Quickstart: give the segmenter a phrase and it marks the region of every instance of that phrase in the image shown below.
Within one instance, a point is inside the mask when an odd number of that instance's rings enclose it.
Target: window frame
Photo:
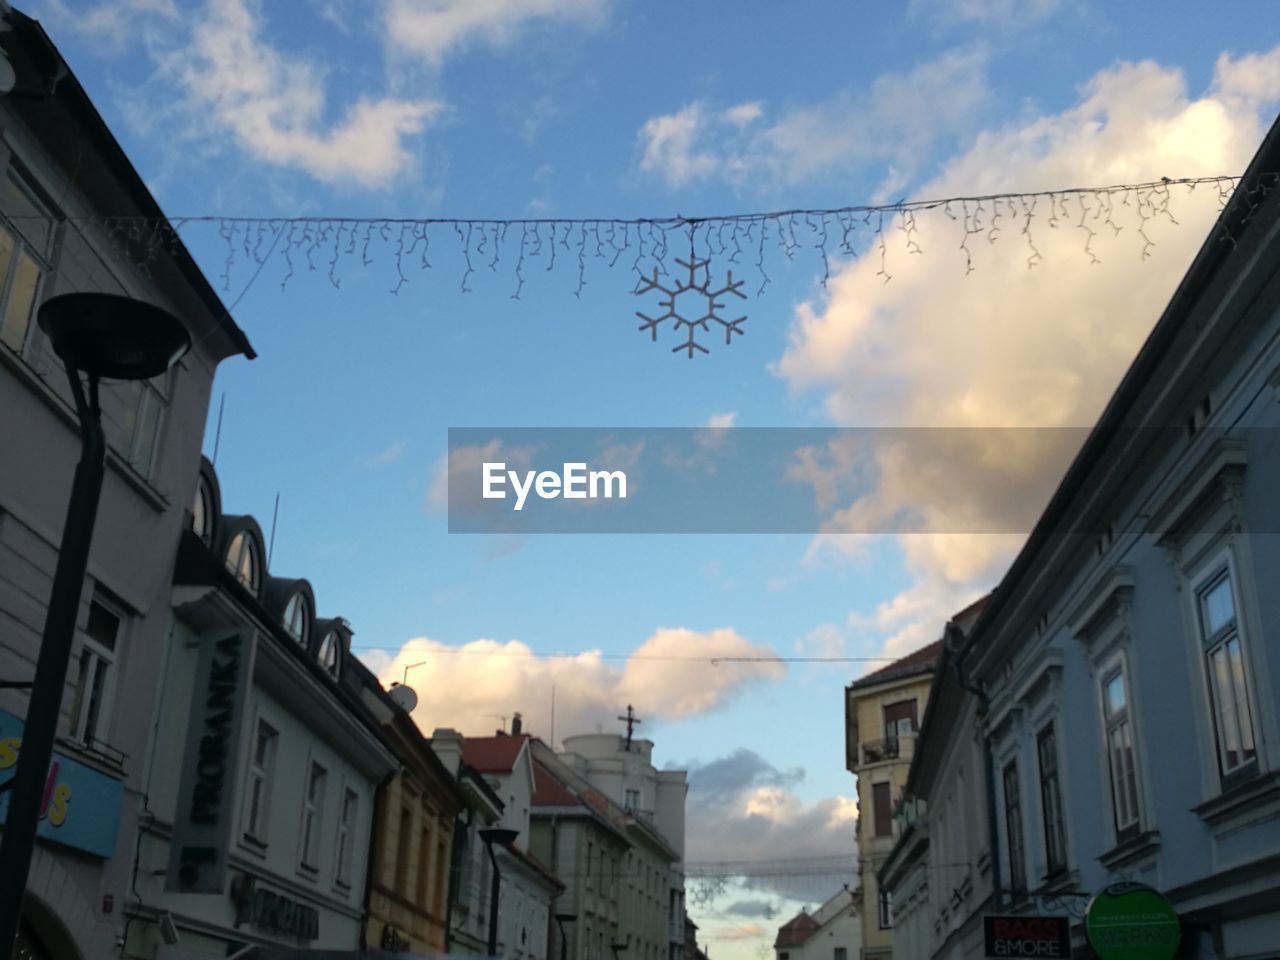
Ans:
[[[224,561],[224,566],[240,584],[256,596],[261,582],[261,550],[257,540],[252,531],[246,527],[237,531],[229,541]],[[242,569],[247,554],[253,562],[248,583],[242,575]],[[238,541],[240,548],[233,563],[232,553]]]
[[[280,736],[279,731],[259,713],[254,719],[253,734],[246,769],[246,785],[242,815],[242,837],[256,847],[264,849],[268,846],[271,803]],[[264,762],[259,762],[258,747],[264,728],[267,733],[267,755]],[[254,786],[261,784],[257,807],[260,822],[255,822]]]
[[[93,617],[93,606],[98,606],[117,621],[112,649],[108,649],[88,633],[89,619],[85,623],[80,654],[80,667],[70,719],[69,738],[72,742],[90,748],[96,743],[108,743],[110,722],[113,715],[117,668],[127,631],[128,613],[121,607],[96,590],[90,599],[89,617]],[[95,709],[92,688],[97,682],[102,677]],[[86,693],[90,696],[84,712]],[[86,662],[89,668],[86,676]]]
[[[892,783],[887,781],[871,783],[872,799],[872,836],[876,838],[893,837]],[[882,823],[882,812],[876,800],[883,795],[885,802],[885,808],[883,812],[883,822],[887,827],[886,832],[881,832],[880,827]],[[883,793],[877,788],[884,788]]]
[[[1190,596],[1193,607],[1193,626],[1208,716],[1208,724],[1214,752],[1214,767],[1221,790],[1225,790],[1256,775],[1261,769],[1258,714],[1253,686],[1253,672],[1250,655],[1249,633],[1244,623],[1239,584],[1239,573],[1229,550],[1219,552],[1205,564],[1191,582]],[[1220,723],[1221,716],[1212,661],[1213,654],[1233,642],[1238,646],[1242,688],[1252,747],[1252,756],[1228,769],[1223,761],[1225,751]],[[1224,580],[1227,584],[1232,605],[1231,623],[1210,633],[1206,620],[1205,597]],[[1239,722],[1239,698],[1236,702],[1236,721]]]
[[[355,853],[354,840],[359,821],[360,794],[348,783],[344,783],[337,816],[335,854],[334,884],[338,887],[348,891],[352,885],[351,876],[352,863]],[[347,818],[350,809],[350,819]]]
[[[1117,844],[1131,839],[1142,832],[1144,819],[1139,748],[1130,674],[1126,659],[1118,654],[1105,662],[1097,673],[1097,689],[1103,750],[1107,769],[1108,792],[1112,815],[1112,826]],[[1128,739],[1129,787],[1130,795],[1126,800],[1126,805],[1131,805],[1130,817],[1122,821],[1121,798],[1122,780],[1117,771],[1117,756],[1112,737],[1121,729],[1126,731]],[[1110,708],[1108,689],[1117,679],[1120,683],[1123,696],[1123,706],[1113,714]]]
[[[335,679],[340,678],[343,652],[343,639],[339,631],[335,628],[330,628],[322,638],[316,652],[316,660],[325,672]],[[326,663],[326,655],[331,649],[333,653],[333,664]]]
[[[1056,719],[1051,719],[1037,731],[1035,740],[1044,846],[1046,876],[1051,879],[1067,871],[1069,864],[1069,853],[1067,843],[1065,813],[1062,794],[1061,759],[1057,739]],[[1047,771],[1045,763],[1046,752],[1053,762],[1052,768]],[[1044,743],[1051,739],[1052,751],[1046,751]],[[1055,846],[1059,854],[1055,859]]]
[[[308,601],[304,592],[300,590],[292,594],[286,604],[281,618],[281,622],[287,634],[304,649],[308,646],[310,628],[312,619]]]
[[[1018,759],[1014,756],[1002,769],[1002,796],[1010,888],[1016,893],[1026,891],[1026,862],[1025,826],[1022,810],[1022,794]],[[1010,805],[1010,788],[1012,784],[1014,804]]]
[[[4,168],[3,176],[14,183],[18,189],[34,206],[48,214],[50,228],[44,251],[39,250],[36,245],[14,221],[8,212],[0,208],[0,228],[11,236],[13,247],[9,263],[0,277],[0,343],[17,357],[26,358],[31,344],[37,307],[41,303],[43,290],[53,272],[53,265],[60,238],[60,218],[56,206],[22,165],[10,157]],[[20,343],[16,348],[3,339],[14,279],[21,256],[24,250],[37,269],[37,276]]]
[[[891,890],[877,889],[877,913],[878,929],[885,930],[893,928],[892,904]]]
[[[322,842],[324,806],[329,770],[312,755],[309,759],[306,770],[307,774],[304,785],[297,861],[300,868],[308,874],[313,875],[319,873]],[[313,796],[313,787],[319,772],[319,796]]]

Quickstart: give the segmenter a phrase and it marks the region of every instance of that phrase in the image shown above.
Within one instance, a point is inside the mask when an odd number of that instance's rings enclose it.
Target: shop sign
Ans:
[[[248,875],[240,875],[232,886],[232,896],[236,906],[236,927],[247,924],[265,932],[306,941],[315,941],[319,935],[319,913],[317,909],[257,885],[255,878]]]
[[[105,859],[114,856],[123,788],[121,782],[55,751],[51,759],[39,810],[38,837],[68,847],[83,851]],[[24,721],[0,709],[0,784],[10,780],[15,771],[23,739]],[[0,825],[8,816],[9,792],[0,792]]]
[[[166,891],[222,894],[225,890],[229,850],[236,807],[239,747],[246,709],[253,631],[244,630],[229,634],[202,638],[193,691],[166,882]]]
[[[1143,884],[1125,882],[1107,887],[1090,901],[1086,912],[1085,929],[1090,946],[1101,960],[1171,960],[1177,952],[1180,940],[1180,921],[1174,909],[1159,892]]]
[[[1067,958],[1071,956],[1069,919],[1065,917],[1043,916],[989,916],[984,916],[985,954],[987,958]]]

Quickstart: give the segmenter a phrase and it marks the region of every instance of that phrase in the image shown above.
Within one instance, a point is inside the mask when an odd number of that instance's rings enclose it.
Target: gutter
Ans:
[[[381,833],[384,818],[380,815],[386,790],[392,782],[402,771],[394,770],[379,783],[375,791],[373,811],[370,821],[370,837],[367,850],[365,887],[362,906],[362,914],[360,926],[359,949],[363,951],[371,948],[368,942],[368,927],[371,911],[371,899],[375,876],[375,862],[379,859],[375,854],[374,843]]]

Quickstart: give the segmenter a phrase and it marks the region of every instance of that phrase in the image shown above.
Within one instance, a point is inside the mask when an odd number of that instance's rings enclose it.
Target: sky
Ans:
[[[1036,442],[995,444],[982,430],[930,432],[930,449],[878,454],[869,491],[841,500],[847,457],[836,444],[796,461],[829,521],[814,535],[450,535],[441,492],[449,427],[1089,427],[1207,235],[1222,196],[1215,187],[1049,197],[1062,189],[1240,174],[1275,116],[1280,90],[1280,36],[1269,0],[1159,5],[1050,0],[670,4],[621,0],[30,0],[25,9],[42,21],[170,217],[263,217],[265,226],[188,221],[180,232],[261,356],[221,366],[204,450],[215,453],[225,509],[269,522],[280,497],[270,570],[312,582],[321,614],[351,620],[356,652],[388,682],[405,679],[420,692],[419,726],[487,734],[520,710],[533,733],[556,741],[575,732],[620,729],[615,717],[634,703],[659,764],[690,770],[688,859],[698,862],[794,859],[854,851],[855,783],[843,766],[842,687],[882,662],[725,662],[725,657],[895,658],[937,638],[947,617],[992,587],[1022,541],[1018,534],[973,533],[1002,508],[989,479],[1036,504],[1049,496],[1061,466]],[[638,330],[637,266],[648,267],[644,234],[594,226],[589,236],[459,224],[339,229],[337,217],[482,220],[704,217],[1019,193],[1036,196],[859,219],[845,247],[839,220],[770,219],[768,244],[729,262],[740,228],[698,238],[711,275],[744,278],[744,335],[690,359]],[[767,957],[778,924],[840,889],[828,862],[807,877],[691,885],[692,912],[715,957]],[[918,533],[870,536],[869,524],[908,512]],[[288,217],[317,217],[309,227],[280,228]]]

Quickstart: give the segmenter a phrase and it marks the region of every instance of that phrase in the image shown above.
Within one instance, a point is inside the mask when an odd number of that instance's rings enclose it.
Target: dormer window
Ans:
[[[211,493],[202,475],[198,484],[192,506],[191,529],[204,543],[209,544],[212,538],[212,521],[213,511],[211,503]]]
[[[256,542],[251,534],[242,530],[233,537],[226,556],[226,567],[247,589],[256,594],[258,590],[259,567]]]
[[[330,631],[325,637],[319,649],[318,658],[320,664],[326,671],[336,678],[339,674],[339,668],[341,648],[340,638],[336,631]]]
[[[295,593],[287,604],[283,618],[283,624],[286,630],[293,639],[303,646],[307,644],[308,614],[307,602],[302,593]]]

